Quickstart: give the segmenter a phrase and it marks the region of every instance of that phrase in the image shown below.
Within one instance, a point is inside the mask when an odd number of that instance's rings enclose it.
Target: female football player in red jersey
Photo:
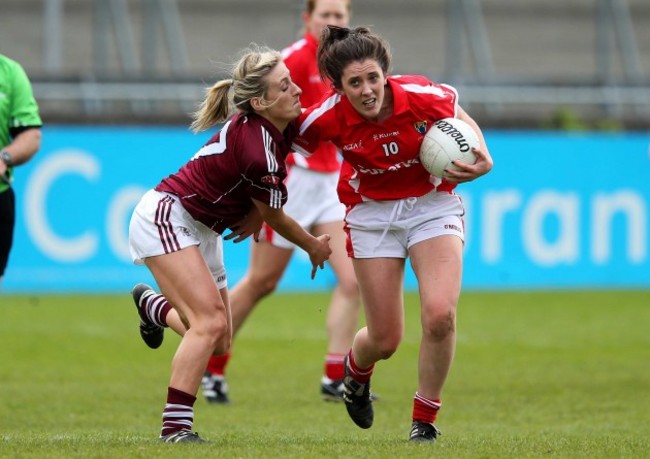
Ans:
[[[285,158],[295,135],[295,120],[301,112],[300,89],[293,81],[280,53],[266,48],[254,48],[247,51],[237,63],[231,79],[219,81],[208,92],[192,124],[194,131],[207,129],[221,122],[228,121],[179,171],[162,180],[156,187],[145,194],[134,210],[129,227],[130,249],[135,263],[147,265],[161,290],[160,295],[145,284],[137,284],[132,293],[141,319],[140,334],[150,347],[158,347],[162,341],[164,326],[170,326],[183,336],[173,360],[160,439],[170,443],[203,441],[192,429],[195,397],[210,355],[227,353],[233,336],[223,255],[221,234],[229,228],[232,233],[225,237],[238,241],[259,233],[263,221],[267,222],[273,229],[309,254],[313,276],[330,256],[329,235],[312,236],[281,210],[287,198]],[[229,119],[230,103],[240,112]],[[232,102],[228,97],[232,88]]]
[[[489,172],[493,164],[478,124],[458,104],[458,95],[452,87],[434,83],[422,76],[389,76],[390,52],[387,44],[382,38],[363,27],[352,29],[328,26],[317,50],[321,74],[333,82],[334,88],[319,104],[306,110],[299,119],[299,135],[294,146],[295,151],[310,151],[313,145],[326,140],[332,141],[342,152],[343,162],[338,188],[339,199],[347,206],[345,221],[349,255],[352,259],[364,305],[367,325],[359,330],[345,359],[344,400],[349,415],[359,427],[368,428],[372,425],[374,416],[370,391],[370,379],[376,362],[390,357],[397,349],[404,331],[403,290],[405,261],[409,256],[419,287],[422,332],[418,365],[418,384],[414,399],[410,441],[434,441],[440,432],[433,424],[441,404],[441,392],[451,366],[455,348],[456,310],[461,288],[464,210],[460,199],[453,191],[456,184],[473,180]],[[471,124],[480,139],[480,148],[473,150],[478,159],[474,165],[457,163],[461,171],[448,171],[443,179],[433,177],[418,163],[419,150],[426,128],[437,120],[446,117],[457,117]]]
[[[320,388],[324,400],[340,401],[342,396],[342,382],[344,375],[343,357],[350,347],[358,326],[360,310],[360,297],[352,264],[345,251],[345,234],[342,229],[345,207],[339,202],[336,192],[340,163],[338,151],[329,141],[319,145],[308,158],[294,154],[289,156],[287,163],[291,164],[286,185],[290,196],[283,210],[313,235],[330,234],[332,253],[328,261],[337,280],[328,308],[326,324],[328,345]],[[283,50],[282,54],[293,80],[303,91],[301,98],[303,108],[317,103],[330,88],[331,83],[321,80],[316,57],[319,36],[326,25],[348,26],[351,6],[350,0],[307,0],[303,12],[304,36]],[[234,335],[240,329],[249,314],[260,300],[274,291],[291,259],[295,246],[265,224],[260,241],[251,245],[251,261],[247,272],[229,293]],[[231,354],[211,357],[203,382],[203,394],[208,401],[215,403],[229,403],[228,386],[225,380],[225,369]]]

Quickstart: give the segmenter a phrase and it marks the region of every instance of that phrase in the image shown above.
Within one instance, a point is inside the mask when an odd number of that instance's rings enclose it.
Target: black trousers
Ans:
[[[15,223],[15,195],[12,188],[9,188],[0,194],[0,277],[4,274],[8,261],[9,255],[13,241],[13,235]]]

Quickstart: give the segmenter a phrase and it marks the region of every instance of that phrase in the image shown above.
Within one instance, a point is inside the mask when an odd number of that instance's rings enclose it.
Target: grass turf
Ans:
[[[233,405],[226,407],[208,405],[200,396],[195,406],[195,429],[211,442],[205,445],[164,445],[157,442],[170,362],[179,339],[169,332],[162,347],[154,351],[145,347],[138,336],[136,315],[129,296],[0,296],[0,457],[32,458],[107,457],[159,458],[219,456],[249,458],[273,457],[292,458],[344,457],[375,458],[423,457],[482,458],[562,457],[649,457],[648,420],[650,369],[650,292],[464,292],[459,305],[457,356],[444,392],[443,407],[437,424],[444,434],[435,445],[412,445],[406,442],[416,381],[419,322],[417,296],[406,294],[407,325],[404,340],[397,353],[388,361],[377,363],[372,387],[382,398],[375,406],[375,425],[367,431],[355,428],[341,404],[321,402],[318,392],[326,342],[324,326],[328,294],[277,294],[262,302],[236,340],[228,375]]]

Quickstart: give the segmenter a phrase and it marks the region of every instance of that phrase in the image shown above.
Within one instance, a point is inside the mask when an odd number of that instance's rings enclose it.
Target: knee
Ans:
[[[396,352],[397,348],[396,344],[395,346],[390,346],[380,347],[379,350],[379,355],[380,359],[384,360],[388,359]]]
[[[455,305],[447,305],[443,307],[433,307],[428,314],[423,314],[422,323],[423,334],[430,337],[435,341],[442,341],[450,335],[456,332],[456,314]]]
[[[206,338],[210,347],[217,353],[224,354],[229,351],[231,342],[231,335],[225,313],[223,314],[215,314],[208,319],[202,321],[201,332]]]
[[[396,351],[401,341],[402,336],[400,332],[400,334],[391,334],[381,337],[376,340],[376,350],[380,359],[384,360],[390,358]]]

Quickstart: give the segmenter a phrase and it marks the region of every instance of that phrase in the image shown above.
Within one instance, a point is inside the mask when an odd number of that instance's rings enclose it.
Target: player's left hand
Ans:
[[[252,235],[256,243],[259,241],[259,234],[261,230],[263,222],[262,216],[257,208],[253,207],[249,213],[241,220],[229,228],[231,231],[228,235],[224,236],[224,240],[232,240],[236,243],[243,241]]]
[[[460,161],[454,161],[453,164],[461,170],[446,169],[444,175],[445,180],[455,183],[461,183],[468,182],[488,173],[493,168],[493,161],[490,155],[482,148],[471,148],[477,159],[475,163],[471,164]]]

